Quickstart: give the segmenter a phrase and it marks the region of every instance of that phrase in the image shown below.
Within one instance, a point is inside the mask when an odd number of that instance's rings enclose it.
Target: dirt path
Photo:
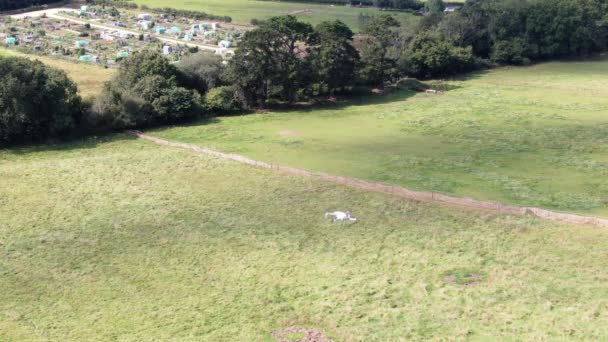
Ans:
[[[433,202],[476,209],[488,210],[509,215],[530,215],[549,220],[568,223],[590,225],[600,227],[608,227],[608,219],[555,212],[540,208],[512,206],[490,201],[481,201],[469,198],[450,196],[438,193],[413,191],[403,187],[370,182],[357,179],[332,175],[320,172],[316,172],[258,161],[236,154],[228,154],[190,144],[171,141],[147,135],[139,131],[127,131],[132,135],[162,145],[181,148],[262,168],[270,169],[296,175],[319,178],[328,181],[370,191],[386,193],[409,199],[427,202]]]

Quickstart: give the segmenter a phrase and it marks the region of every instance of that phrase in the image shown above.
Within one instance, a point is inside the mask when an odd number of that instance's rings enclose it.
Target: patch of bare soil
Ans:
[[[475,273],[467,274],[466,278],[460,278],[453,274],[445,275],[442,280],[447,284],[456,285],[472,286],[476,286],[480,284],[485,277],[481,274]]]
[[[290,327],[274,331],[271,335],[278,342],[334,342],[327,337],[326,337],[324,333],[318,330],[310,328],[296,327]],[[301,338],[297,339],[289,338],[290,335],[297,335],[295,334],[305,335]]]

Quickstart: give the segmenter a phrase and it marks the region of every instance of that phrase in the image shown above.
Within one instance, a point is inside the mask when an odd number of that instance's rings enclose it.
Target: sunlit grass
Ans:
[[[509,217],[413,202],[318,181],[261,170],[119,135],[47,147],[3,150],[0,156],[0,341],[31,340],[79,341],[93,340],[265,341],[273,330],[295,325],[321,329],[337,341],[459,340],[606,340],[608,336],[608,275],[605,262],[608,230],[561,225],[526,217]],[[332,224],[322,218],[326,210],[351,210],[360,220],[355,224]],[[459,275],[460,283],[444,278],[452,274]],[[484,275],[482,279],[468,280],[474,274]]]
[[[266,161],[426,190],[547,208],[608,216],[608,71],[608,59],[599,58],[593,60],[544,63],[535,66],[506,68],[472,74],[467,79],[435,82],[435,86],[448,89],[444,95],[422,94],[404,91],[385,97],[362,98],[360,104],[224,118],[201,124],[156,131],[152,133],[166,138],[208,146],[225,151],[239,153]]]
[[[360,13],[371,14],[379,14],[384,13],[374,8],[351,8],[341,5],[328,5],[300,2],[283,1],[285,2],[273,1],[238,0],[179,0],[175,1],[161,0],[135,0],[137,4],[152,7],[168,7],[201,11],[216,15],[229,16],[237,23],[249,23],[251,19],[266,19],[270,17],[290,14],[295,15],[302,21],[317,24],[323,21],[340,19],[354,30],[359,30],[358,17]],[[392,12],[400,21],[409,22],[418,19],[413,14],[405,12]],[[307,9],[311,11],[304,12]]]
[[[45,64],[65,71],[72,80],[77,84],[79,92],[83,97],[93,96],[99,94],[103,88],[103,84],[111,78],[115,71],[114,69],[104,68],[100,66],[81,63],[44,56],[26,54],[0,48],[0,55],[5,56],[19,56],[38,60]]]

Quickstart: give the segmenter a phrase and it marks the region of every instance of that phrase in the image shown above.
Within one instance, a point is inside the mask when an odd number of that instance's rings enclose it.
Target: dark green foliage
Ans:
[[[76,85],[68,78],[65,72],[46,66],[38,61],[32,61],[24,58],[6,57],[0,57],[0,74],[2,78],[0,85],[0,145],[21,142],[33,142],[42,141],[49,138],[62,138],[71,132],[78,123],[81,111],[81,100],[77,93]]]
[[[224,70],[222,63],[222,58],[218,56],[205,53],[196,53],[183,57],[182,59],[177,65],[179,72],[179,82],[184,86],[191,89],[196,89],[201,95],[206,93],[209,89],[223,85],[222,78],[222,74]]]
[[[0,11],[19,9],[53,3],[61,1],[62,0],[0,0]]]
[[[420,78],[442,77],[469,70],[475,67],[476,63],[471,48],[464,48],[455,46],[441,35],[434,34],[427,32],[423,32],[414,38],[400,63],[403,69],[408,74]]]
[[[448,15],[439,25],[439,30],[459,46],[472,46],[475,55],[484,58],[489,58],[496,63],[513,64],[520,64],[536,59],[585,54],[605,50],[608,33],[608,23],[606,15],[608,11],[608,1],[602,0],[469,0],[458,14]]]
[[[245,107],[257,106],[264,107],[269,99],[292,102],[302,95],[301,91],[306,88],[309,83],[310,73],[308,60],[304,57],[308,54],[306,47],[313,32],[312,27],[308,24],[300,22],[293,16],[272,17],[263,23],[259,28],[246,33],[229,65],[227,75],[228,79],[234,86],[239,98]]]
[[[232,87],[227,86],[224,86],[211,89],[205,94],[204,101],[204,107],[207,112],[214,114],[227,114],[236,112],[242,109],[241,108],[236,100],[234,90]]]
[[[491,60],[496,63],[501,64],[529,64],[530,60],[528,56],[530,56],[528,42],[523,38],[517,37],[509,40],[503,40],[495,41],[492,47]]]
[[[365,34],[364,43],[361,53],[361,58],[364,64],[362,71],[363,78],[370,84],[376,86],[383,87],[385,82],[391,80],[397,76],[396,62],[396,58],[390,54],[396,36],[395,29],[401,25],[391,15],[382,15],[372,18],[366,25],[363,32]]]
[[[133,55],[125,60],[116,76],[106,84],[104,90],[93,107],[92,115],[90,120],[93,125],[110,129],[120,129],[170,123],[193,117],[196,113],[195,97],[192,91],[178,86],[177,81],[178,71],[168,60],[155,52],[145,51]]]
[[[359,61],[359,55],[356,49],[352,46],[353,33],[350,28],[340,21],[336,20],[331,22],[324,22],[318,25],[315,29],[315,36],[313,40],[313,47],[311,50],[312,70],[316,75],[315,83],[313,85],[313,93],[318,94],[328,94],[332,95],[338,91],[343,91],[348,89],[354,85],[356,68]]]
[[[425,4],[425,7],[429,12],[434,13],[438,13],[443,12],[445,8],[445,3],[441,0],[427,0]]]

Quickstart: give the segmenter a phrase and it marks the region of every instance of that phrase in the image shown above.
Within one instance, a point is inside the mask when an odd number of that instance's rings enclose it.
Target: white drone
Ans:
[[[357,218],[353,217],[351,212],[349,211],[344,212],[340,211],[335,211],[333,212],[326,212],[325,214],[325,218],[327,219],[331,219],[333,223],[334,222],[345,222],[349,221],[352,222],[356,222]]]

